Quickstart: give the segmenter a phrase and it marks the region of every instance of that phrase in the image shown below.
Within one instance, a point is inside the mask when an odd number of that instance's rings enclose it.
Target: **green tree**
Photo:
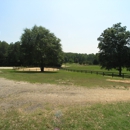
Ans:
[[[41,69],[41,71],[44,71],[44,67],[47,66],[60,66],[62,63],[63,59],[63,55],[62,48],[60,43],[60,39],[58,38],[52,33],[47,29],[41,26],[39,26],[39,27],[35,25],[32,29],[25,29],[24,32],[21,37],[21,48],[24,59],[24,64],[27,65],[39,65]]]
[[[98,65],[99,64],[98,59],[99,55],[98,57],[98,53],[96,53],[93,61],[93,65]]]
[[[8,62],[9,66],[20,66],[22,64],[21,61],[21,46],[19,41],[18,41],[14,43],[10,43],[8,49]]]
[[[7,66],[8,64],[8,59],[7,61],[8,53],[8,46],[9,46],[7,42],[3,41],[0,41],[0,66]]]
[[[92,54],[94,53],[90,54],[86,54],[76,53],[68,52],[70,53],[64,52],[64,63],[74,63],[85,64],[83,65],[88,64],[96,64],[94,65],[98,64],[98,59],[97,54]]]
[[[93,54],[88,54],[87,58],[87,62],[90,64],[93,64],[94,60],[96,57],[96,55],[92,53]]]
[[[130,46],[129,48],[130,40],[130,32],[126,30],[126,28],[124,25],[122,28],[121,23],[116,23],[118,24],[114,24],[112,27],[105,30],[103,32],[97,40],[99,41],[98,47],[100,51],[99,52],[99,61],[102,68],[108,69],[108,70],[113,68],[118,70],[119,72],[119,76],[121,76],[122,68],[124,67],[128,67],[129,54]]]

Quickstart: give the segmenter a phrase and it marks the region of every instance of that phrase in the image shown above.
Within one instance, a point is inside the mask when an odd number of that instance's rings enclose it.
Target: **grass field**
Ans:
[[[106,80],[110,79],[120,80],[124,81],[128,79],[123,79],[120,77],[116,77],[112,78],[111,76],[105,76],[93,74],[87,73],[82,73],[70,72],[62,70],[58,71],[51,71],[43,73],[39,72],[29,71],[24,71],[6,70],[2,70],[2,74],[1,72],[0,77],[3,77],[9,79],[20,81],[25,81],[33,83],[47,83],[52,84],[69,85],[81,86],[88,87],[101,87],[106,88],[106,87],[110,88],[113,87],[126,86],[130,85],[127,83],[117,82],[112,82]]]
[[[109,70],[101,69],[101,66],[97,65],[84,65],[74,64],[76,63],[71,64],[67,63],[68,64],[64,64],[64,66],[70,69],[81,70],[85,70],[96,71],[109,72],[114,73],[118,73],[118,71],[114,69],[107,71]],[[130,71],[126,71],[128,70],[125,68],[123,68],[122,71],[122,73],[130,74]]]
[[[129,103],[124,103],[104,104],[95,104],[91,106],[81,106],[66,108],[60,108],[60,111],[55,112],[55,111],[48,108],[49,109],[44,110],[40,110],[30,114],[24,113],[19,112],[21,111],[16,111],[14,110],[3,113],[1,113],[0,120],[0,129],[3,130],[129,130],[130,126],[130,103],[128,102]]]
[[[10,110],[5,111],[0,108],[0,114],[1,112],[0,121],[0,130],[128,130],[130,127],[130,102],[129,101],[125,102],[116,102],[106,103],[82,104],[82,103],[76,106],[62,106],[60,105],[55,108],[52,107],[52,105],[47,103],[44,109],[39,109],[35,111],[29,113],[21,111],[21,109],[14,108],[8,109]],[[124,81],[129,81],[129,79],[123,79],[119,77],[111,77],[93,74],[84,73],[70,72],[62,70],[55,72],[47,72],[43,73],[39,72],[24,71],[6,70],[0,70],[0,76],[9,79],[19,81],[25,81],[33,83],[45,83],[61,85],[68,85],[76,87],[93,88],[106,88],[123,89],[127,91],[126,88],[129,89],[130,83]],[[99,66],[80,66],[67,64],[66,66],[69,66],[73,68],[81,69],[85,69],[99,70]],[[118,81],[120,82],[113,82],[107,80],[109,79]],[[1,98],[0,96],[0,100],[4,100]]]

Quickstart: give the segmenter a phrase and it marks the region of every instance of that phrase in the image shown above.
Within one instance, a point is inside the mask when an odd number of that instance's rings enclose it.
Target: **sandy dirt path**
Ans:
[[[130,90],[128,89],[112,89],[96,88],[91,89],[80,87],[69,86],[65,86],[46,84],[33,84],[25,82],[18,82],[1,78],[0,79],[0,110],[7,110],[11,108],[21,109],[28,112],[28,111],[32,111],[38,109],[44,109],[48,104],[53,106],[54,107],[61,105],[64,106],[75,105],[79,105],[95,103],[100,102],[107,103],[105,102],[125,101],[130,101]]]

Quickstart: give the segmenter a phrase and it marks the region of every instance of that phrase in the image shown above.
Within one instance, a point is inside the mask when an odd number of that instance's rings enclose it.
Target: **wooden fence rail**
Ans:
[[[99,71],[85,70],[78,70],[66,68],[60,68],[63,70],[75,72],[88,73],[100,75],[106,76],[119,77],[119,76],[119,74],[115,72],[107,72]],[[120,77],[125,78],[130,78],[130,74],[124,73],[122,73],[122,75]]]

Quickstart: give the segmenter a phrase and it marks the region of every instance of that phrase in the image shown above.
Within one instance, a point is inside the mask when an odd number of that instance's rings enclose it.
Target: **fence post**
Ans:
[[[92,70],[91,73],[92,75]]]

